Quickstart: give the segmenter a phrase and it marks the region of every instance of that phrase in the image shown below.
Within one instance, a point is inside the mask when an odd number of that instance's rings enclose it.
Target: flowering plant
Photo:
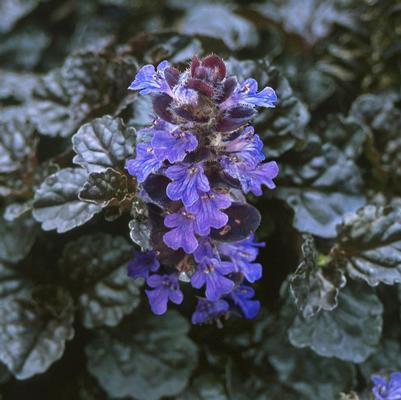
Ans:
[[[243,194],[251,193],[260,197],[263,184],[272,190],[275,186],[273,180],[278,174],[278,167],[275,161],[265,162],[262,141],[249,123],[256,113],[256,107],[274,107],[278,97],[270,86],[258,91],[258,83],[251,78],[239,83],[236,76],[227,76],[225,62],[215,54],[201,59],[194,56],[188,69],[182,73],[164,60],[155,68],[148,64],[139,70],[129,89],[138,90],[144,95],[151,94],[153,107],[156,117],[151,127],[137,131],[136,159],[127,160],[126,169],[140,182],[142,198],[149,204],[152,249],[142,253],[136,252],[129,266],[129,275],[134,278],[145,278],[149,288],[146,292],[153,312],[160,315],[166,312],[168,300],[179,305],[184,300],[179,281],[190,282],[195,289],[205,288],[205,297],[198,297],[198,304],[191,321],[196,324],[210,322],[230,313],[254,319],[261,304],[253,299],[254,291],[250,285],[262,277],[262,266],[255,262],[259,247],[265,244],[254,242],[254,233],[260,223],[260,214],[254,207],[248,204]]]

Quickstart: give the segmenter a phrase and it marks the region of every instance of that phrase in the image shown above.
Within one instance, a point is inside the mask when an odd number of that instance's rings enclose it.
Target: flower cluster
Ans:
[[[256,107],[273,107],[277,99],[274,90],[268,87],[260,91],[254,78],[239,82],[235,76],[227,76],[225,62],[215,54],[201,59],[194,57],[188,69],[182,73],[164,60],[155,68],[148,64],[139,70],[129,89],[152,95],[153,109],[157,117],[151,127],[139,130],[137,136],[136,158],[127,161],[126,168],[140,182],[142,198],[148,203],[153,251],[137,252],[129,266],[129,276],[145,278],[149,288],[146,292],[154,314],[165,314],[168,301],[179,304],[184,300],[179,282],[190,282],[195,289],[204,288],[204,297],[199,297],[197,307],[191,320],[195,324],[210,322],[232,312],[248,318],[256,317],[261,304],[254,298],[254,289],[248,285],[261,278],[262,266],[255,262],[261,243],[255,243],[253,234],[260,223],[260,213],[247,203],[243,193],[262,194],[262,184],[271,189],[275,187],[273,180],[279,172],[276,162],[264,162],[263,143],[249,123],[256,113]]]
[[[373,386],[374,385],[372,390],[376,400],[401,400],[401,372],[394,372],[390,374],[390,378],[388,381],[380,375],[372,375]]]

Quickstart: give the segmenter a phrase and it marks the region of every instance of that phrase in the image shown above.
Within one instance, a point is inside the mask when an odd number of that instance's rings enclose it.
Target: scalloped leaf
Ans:
[[[340,223],[344,214],[348,212],[353,212],[365,204],[366,200],[362,192],[362,179],[360,171],[352,160],[347,159],[342,152],[330,144],[326,143],[322,146],[322,150],[307,162],[282,165],[279,177],[278,188],[275,192],[277,196],[287,202],[294,211],[294,217],[293,224],[295,228],[302,232],[308,233],[325,238],[334,238],[336,234],[336,225]]]
[[[401,283],[401,208],[392,206],[384,207],[368,205],[354,213],[345,216],[343,222],[338,228],[338,244],[335,250],[346,264],[346,271],[353,278],[365,280],[370,286],[376,286],[380,283],[384,283],[390,285],[397,283]]]
[[[36,191],[34,199],[33,211],[33,215],[36,220],[42,224],[42,229],[46,231],[56,229],[58,233],[63,233],[82,225],[91,219],[97,213],[101,211],[101,207],[97,205],[79,200],[78,194],[87,179],[88,175],[84,169],[78,168],[65,168],[46,178],[42,184]]]
[[[32,291],[31,296],[12,298],[8,301],[3,302],[0,308],[0,340],[2,344],[0,348],[0,359],[17,379],[27,379],[33,376],[44,372],[57,360],[63,355],[66,341],[71,339],[74,335],[73,322],[74,317],[72,300],[67,292],[60,288],[52,286],[39,286]]]
[[[122,237],[114,236],[108,234],[98,233],[98,234],[83,236],[65,246],[59,266],[64,281],[67,282],[77,296],[83,325],[87,328],[97,328],[103,326],[116,326],[124,316],[130,313],[140,304],[140,289],[142,282],[127,277],[127,266],[131,256],[132,247],[127,240]]]
[[[16,263],[24,259],[31,249],[35,241],[38,230],[38,227],[35,221],[30,217],[24,218],[20,218],[12,222],[8,222],[0,217],[0,261]]]
[[[101,385],[111,397],[133,397],[139,400],[157,400],[165,396],[174,396],[181,392],[187,384],[191,374],[197,363],[197,350],[195,344],[187,337],[189,326],[188,321],[173,310],[161,317],[150,316],[145,319],[141,318],[133,318],[124,325],[117,328],[113,331],[97,330],[95,338],[86,346],[86,353],[88,360],[88,369],[98,380]]]
[[[302,247],[303,259],[297,269],[290,277],[290,286],[291,292],[295,299],[295,303],[305,319],[317,314],[321,310],[332,311],[337,305],[337,299],[340,289],[346,284],[346,280],[341,270],[336,268],[334,264],[330,263],[327,265],[318,265],[318,256],[313,237],[309,235],[304,235]]]
[[[135,129],[126,127],[121,119],[115,119],[110,116],[104,116],[82,126],[72,138],[73,148],[77,155],[74,157],[73,162],[83,167],[89,172],[101,172],[109,167],[117,169],[124,168],[126,159],[134,155],[135,135]]]
[[[297,347],[309,347],[318,354],[325,357],[334,357],[346,361],[361,363],[374,353],[381,337],[383,306],[373,290],[368,287],[354,283],[351,288],[349,284],[340,293],[338,299],[338,306],[332,311],[321,311],[316,315],[307,319],[298,314],[288,332],[290,342]]]

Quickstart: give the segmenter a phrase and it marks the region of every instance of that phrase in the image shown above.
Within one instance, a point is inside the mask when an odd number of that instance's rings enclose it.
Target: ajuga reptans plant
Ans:
[[[262,277],[262,265],[255,262],[259,248],[265,244],[255,242],[254,233],[260,223],[260,213],[247,202],[244,194],[251,193],[260,197],[263,184],[272,190],[275,186],[273,179],[278,175],[278,167],[275,161],[265,162],[262,141],[249,123],[256,113],[256,107],[274,107],[277,98],[274,90],[268,86],[259,92],[257,82],[251,78],[240,83],[235,76],[227,76],[225,62],[214,54],[201,59],[195,56],[187,70],[182,72],[163,61],[156,67],[148,65],[141,68],[129,88],[152,96],[153,110],[157,117],[151,127],[138,130],[137,137],[136,158],[127,161],[126,168],[140,183],[141,196],[148,205],[150,218],[152,251],[136,252],[129,266],[129,275],[134,278],[145,278],[148,287],[146,291],[152,311],[156,314],[166,313],[168,301],[179,304],[184,300],[180,285],[190,282],[193,288],[200,289],[197,306],[191,320],[195,325],[210,322],[232,313],[249,318],[255,317],[261,305],[254,297],[254,290],[250,285]]]

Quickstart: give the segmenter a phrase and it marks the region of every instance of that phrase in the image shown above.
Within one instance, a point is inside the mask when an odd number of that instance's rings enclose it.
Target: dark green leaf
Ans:
[[[110,167],[114,168],[123,167],[126,159],[134,154],[135,132],[134,128],[127,128],[121,119],[114,119],[109,116],[104,116],[82,126],[77,133],[72,139],[74,151],[78,154],[74,158],[74,163],[80,165],[88,170],[88,172],[101,172]]]
[[[57,360],[61,357],[64,351],[66,340],[72,339],[74,332],[72,325],[73,321],[73,303],[67,292],[57,287],[42,286],[35,289],[30,297],[14,298],[2,303],[0,310],[0,340],[2,344],[0,348],[0,359],[17,379],[26,379],[45,371]]]
[[[347,215],[338,229],[338,247],[336,250],[341,258],[345,259],[347,272],[351,277],[365,280],[370,286],[377,286],[380,282],[388,284],[401,283],[401,210],[397,207],[382,207],[370,205],[358,210],[356,213]]]
[[[181,394],[177,396],[176,400],[229,400],[229,397],[227,396],[225,388],[222,382],[218,380],[216,376],[210,375],[205,375],[196,378],[192,384]]]
[[[133,218],[129,223],[130,235],[132,241],[141,247],[142,251],[151,249],[150,239],[151,235],[151,230],[150,225],[148,219],[148,210],[146,205],[141,199],[137,198],[132,202],[131,214]]]
[[[347,361],[358,363],[363,362],[375,351],[381,335],[383,306],[373,290],[366,286],[353,284],[351,288],[348,286],[341,291],[338,298],[338,306],[332,311],[320,311],[316,316],[307,319],[297,315],[289,331],[289,338],[292,344],[297,347],[309,347],[318,354],[325,357],[335,357]]]
[[[124,316],[130,313],[138,306],[140,299],[140,288],[143,283],[127,277],[127,265],[131,256],[132,246],[123,238],[100,233],[95,235],[83,236],[73,242],[68,243],[64,249],[59,267],[63,276],[63,280],[70,283],[78,298],[83,325],[88,328],[96,328],[102,326],[116,326]]]
[[[34,25],[28,25],[17,29],[12,34],[5,37],[0,41],[0,55],[4,62],[8,68],[25,69],[30,70],[40,63],[43,54],[51,42],[51,38],[48,33],[44,30],[42,26]]]
[[[0,33],[4,33],[10,31],[17,22],[22,18],[28,14],[38,5],[41,0],[2,0],[0,3]]]
[[[300,231],[309,233],[326,238],[333,238],[336,234],[336,225],[340,223],[343,215],[348,212],[352,212],[365,204],[365,196],[361,193],[362,187],[362,180],[360,172],[354,163],[348,159],[336,148],[327,143],[322,146],[322,153],[318,154],[307,162],[301,162],[301,164],[288,164],[282,165],[278,186],[277,195],[288,203],[295,213],[294,218],[294,227]]]
[[[88,369],[99,381],[101,385],[111,397],[134,397],[139,400],[157,400],[164,396],[174,396],[181,392],[187,384],[192,371],[196,367],[197,359],[197,353],[196,346],[187,336],[189,325],[187,321],[177,313],[173,311],[162,317],[150,316],[144,320],[143,315],[131,320],[139,323],[134,327],[121,326],[112,331],[98,331],[96,337],[86,348],[86,352],[88,359]]]
[[[0,217],[0,261],[16,263],[22,260],[29,252],[34,244],[38,228],[36,222],[31,217],[18,219],[13,222],[8,222]]]
[[[346,23],[352,19],[347,12],[341,12],[338,1],[332,0],[321,2],[318,0],[309,0],[302,2],[295,0],[287,0],[283,1],[277,0],[266,2],[256,8],[266,17],[282,25],[287,32],[296,33],[305,40],[312,44],[326,37],[335,23]]]
[[[245,19],[233,13],[228,6],[218,4],[198,4],[190,9],[184,18],[181,23],[181,32],[190,35],[202,35],[222,39],[231,50],[236,50],[248,46],[255,46],[258,42],[258,35],[253,25]]]
[[[401,370],[401,358],[399,357],[401,350],[400,344],[396,340],[388,339],[383,341],[377,351],[362,364],[360,366],[362,373],[367,381],[369,381],[371,376],[376,373],[387,373]]]
[[[24,278],[19,267],[14,265],[10,265],[5,263],[0,262],[0,304],[2,304],[5,300],[19,297],[25,294],[28,289],[32,286],[31,282],[28,279]]]
[[[2,384],[8,381],[10,377],[10,374],[8,370],[4,364],[0,363],[0,384]]]
[[[103,115],[106,109],[112,112],[127,93],[127,88],[136,68],[132,57],[120,58],[116,55],[105,52],[98,54],[87,51],[68,57],[62,67],[49,73],[41,79],[34,92],[33,100],[30,106],[30,114],[39,132],[44,135],[53,136],[69,137],[87,120],[101,111]]]
[[[80,201],[78,198],[78,193],[86,181],[88,175],[86,171],[80,168],[67,168],[57,172],[46,179],[41,186],[37,189],[35,194],[33,215],[35,219],[41,223],[44,230],[51,230],[56,229],[58,233],[63,233],[87,222],[97,213],[101,211],[101,207],[91,203]]]
[[[32,152],[35,147],[36,142],[33,137],[34,127],[26,120],[14,119],[0,124],[0,173],[10,173],[15,172],[22,168],[26,164],[28,159],[32,156]]]
[[[0,74],[2,78],[2,85],[0,88],[0,99],[5,99],[24,102],[31,94],[35,85],[37,84],[38,76],[34,74],[30,73],[20,73],[9,71],[4,71],[0,70]]]
[[[99,173],[95,172],[90,173],[87,181],[79,193],[79,199],[97,204],[98,204],[102,207],[106,207],[110,205],[116,206],[125,200],[127,201],[129,196],[133,196],[132,191],[130,194],[129,181],[134,179],[111,168],[108,168],[104,171]]]
[[[329,142],[335,144],[343,153],[348,159],[356,159],[364,152],[364,145],[369,135],[368,130],[352,116],[345,117],[341,115],[331,115],[328,120],[328,124],[324,132],[324,139]]]
[[[295,272],[290,278],[290,287],[297,306],[305,319],[311,317],[323,309],[327,311],[333,310],[337,305],[337,299],[340,289],[345,285],[346,281],[342,271],[336,268],[335,264],[319,265],[318,255],[314,242],[313,237],[305,234],[302,246],[303,260]]]

